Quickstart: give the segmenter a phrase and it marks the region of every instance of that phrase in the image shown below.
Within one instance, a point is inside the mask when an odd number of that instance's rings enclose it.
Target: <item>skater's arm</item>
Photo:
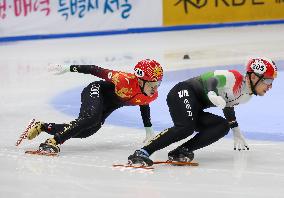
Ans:
[[[61,75],[68,72],[74,72],[86,74],[91,74],[100,78],[110,81],[111,77],[116,73],[118,73],[119,72],[107,69],[94,65],[75,65],[61,64],[57,64],[55,65],[51,64],[48,69],[49,71],[56,75]]]
[[[143,139],[143,143],[147,143],[149,141],[154,137],[155,137],[155,135],[154,131],[152,127],[150,115],[150,109],[149,105],[140,105],[140,109],[143,122],[146,133],[146,136],[144,140]]]
[[[107,69],[94,65],[71,65],[70,68],[70,72],[75,72],[87,74],[91,74],[100,78],[105,79],[105,80],[110,81],[111,77],[116,71],[111,70]]]
[[[150,114],[150,106],[148,105],[140,105],[140,110],[144,126],[145,127],[150,127],[152,126]]]
[[[49,71],[55,74],[56,75],[61,75],[68,72],[74,72],[86,74],[91,74],[112,83],[117,84],[119,83],[123,86],[129,84],[130,79],[128,79],[128,73],[106,69],[95,65],[51,65],[49,69]],[[129,75],[134,75],[132,74],[131,74]]]
[[[249,150],[249,147],[238,125],[235,114],[234,107],[227,107],[223,109],[223,111],[224,115],[228,122],[230,127],[231,128],[233,132],[234,144],[234,150]]]
[[[238,124],[236,119],[234,107],[225,107],[223,110],[224,115],[227,120],[229,124],[230,128],[238,127]]]
[[[218,79],[214,77],[209,78],[206,82],[207,86],[207,88],[208,92],[212,91],[216,92],[217,87],[218,83]]]
[[[206,82],[207,82],[207,88],[208,92],[207,95],[209,99],[212,103],[213,104],[218,107],[222,109],[224,109],[226,105],[226,101],[220,96],[218,96],[216,92],[218,84],[219,83],[217,78],[213,77],[209,78]]]

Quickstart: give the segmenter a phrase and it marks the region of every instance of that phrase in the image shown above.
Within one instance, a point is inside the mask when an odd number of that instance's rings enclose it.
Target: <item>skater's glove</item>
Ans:
[[[145,127],[146,135],[145,140],[144,138],[143,143],[146,143],[153,139],[155,136],[155,135],[154,131],[152,127]]]
[[[216,106],[222,109],[224,109],[226,105],[226,101],[220,96],[219,96],[213,91],[209,91],[207,95],[210,101]]]
[[[234,143],[234,150],[240,150],[238,151],[245,150],[249,150],[248,144],[246,142],[244,137],[241,132],[239,127],[235,127],[231,130],[233,131]]]
[[[49,65],[48,71],[54,74],[55,75],[61,75],[65,73],[70,72],[70,65],[60,64],[54,64],[56,65],[52,64],[54,65]]]

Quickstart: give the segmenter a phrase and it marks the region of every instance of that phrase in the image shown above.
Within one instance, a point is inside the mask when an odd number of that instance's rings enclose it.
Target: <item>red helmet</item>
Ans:
[[[146,81],[161,81],[163,77],[163,71],[162,67],[159,63],[154,60],[149,59],[145,59],[138,62],[134,69],[135,74],[137,77]]]
[[[264,78],[271,78],[273,79],[277,77],[277,68],[274,62],[271,60],[267,58],[263,58],[250,58],[247,63],[246,68],[246,72],[249,73],[254,73],[259,76],[261,76]]]

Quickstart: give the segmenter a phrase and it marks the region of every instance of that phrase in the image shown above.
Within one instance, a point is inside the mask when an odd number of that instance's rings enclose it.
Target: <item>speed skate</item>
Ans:
[[[168,160],[164,161],[154,161],[152,166],[149,166],[137,164],[128,164],[130,163],[124,164],[114,164],[111,166],[116,167],[132,168],[135,169],[149,169],[153,170],[155,167],[155,165],[165,165],[182,166],[199,166],[199,163],[197,162],[192,161],[190,162],[185,162],[173,161]]]

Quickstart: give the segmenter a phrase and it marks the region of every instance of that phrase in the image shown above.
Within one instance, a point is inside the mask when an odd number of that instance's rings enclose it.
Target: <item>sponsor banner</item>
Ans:
[[[226,23],[237,22],[254,21],[277,20],[284,20],[284,0],[163,0],[163,23],[165,26],[180,25],[203,24]]]
[[[110,30],[116,30],[132,28],[154,27],[158,27],[162,26],[162,0],[79,0],[0,0],[0,37],[29,35],[48,34],[69,33],[92,32]]]

